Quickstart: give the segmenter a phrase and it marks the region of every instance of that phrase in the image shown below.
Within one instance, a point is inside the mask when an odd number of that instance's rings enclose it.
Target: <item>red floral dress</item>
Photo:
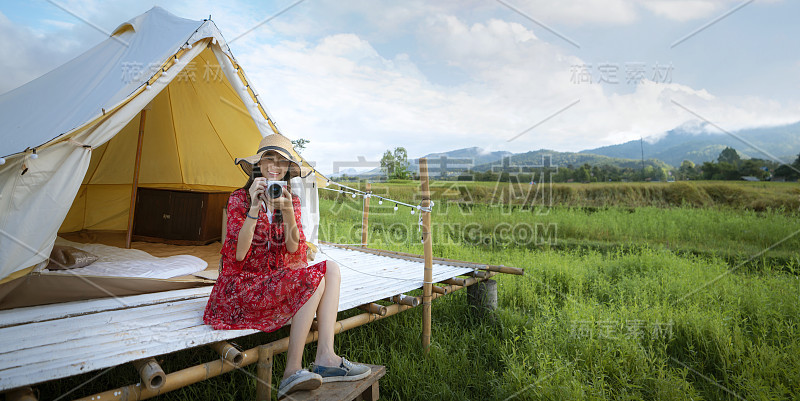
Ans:
[[[301,213],[299,197],[293,196],[294,213],[300,237],[297,251],[289,254],[285,245],[283,223],[270,223],[266,212],[260,209],[252,243],[244,259],[238,262],[235,257],[239,231],[242,227],[249,209],[249,196],[244,189],[238,189],[231,194],[228,203],[227,234],[221,250],[222,258],[222,270],[215,284],[205,309],[203,321],[217,329],[256,329],[266,332],[271,332],[283,327],[314,293],[326,271],[326,265],[324,261],[311,266],[307,264],[305,238],[301,224]]]

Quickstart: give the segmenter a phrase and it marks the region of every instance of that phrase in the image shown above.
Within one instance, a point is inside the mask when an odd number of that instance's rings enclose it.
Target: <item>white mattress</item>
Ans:
[[[144,251],[135,249],[127,249],[95,243],[85,244],[69,241],[59,237],[54,244],[74,247],[98,256],[97,261],[85,267],[66,270],[55,271],[45,270],[49,274],[71,274],[105,276],[151,278],[166,279],[198,272],[207,268],[207,262],[197,257],[189,255],[179,255],[162,258],[156,257]]]

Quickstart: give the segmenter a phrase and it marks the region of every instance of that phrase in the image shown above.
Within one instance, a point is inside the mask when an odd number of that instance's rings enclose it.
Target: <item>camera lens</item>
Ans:
[[[282,193],[282,186],[279,184],[271,184],[267,189],[266,194],[271,198],[276,198],[281,197]]]

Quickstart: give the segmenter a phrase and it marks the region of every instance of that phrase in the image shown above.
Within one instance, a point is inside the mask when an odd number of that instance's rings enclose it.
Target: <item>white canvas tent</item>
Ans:
[[[190,190],[232,190],[243,185],[248,177],[233,163],[234,158],[253,154],[261,137],[279,131],[266,112],[215,24],[209,20],[198,21],[179,18],[157,6],[117,27],[109,38],[73,60],[31,82],[0,96],[0,265],[0,302],[13,282],[47,260],[58,233],[82,230],[123,230],[127,228],[139,131],[144,130],[138,186]],[[303,224],[309,240],[315,243],[318,220],[316,181],[327,182],[315,173],[293,185],[303,193]],[[140,112],[148,109],[144,128],[140,126]]]

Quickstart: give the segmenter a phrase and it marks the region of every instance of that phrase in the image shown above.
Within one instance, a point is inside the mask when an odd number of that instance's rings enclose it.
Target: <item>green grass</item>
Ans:
[[[525,268],[525,276],[498,275],[499,309],[484,320],[471,315],[463,290],[434,301],[431,350],[427,356],[420,350],[421,307],[336,335],[336,350],[353,360],[386,365],[388,373],[381,382],[381,397],[388,400],[490,400],[633,399],[686,400],[749,399],[779,400],[800,398],[800,267],[797,213],[783,209],[756,210],[730,200],[727,205],[611,207],[579,208],[567,206],[530,210],[478,204],[461,206],[438,202],[433,217],[436,256]],[[370,218],[370,247],[421,253],[416,215],[372,201]],[[155,398],[161,400],[239,400],[254,398],[255,379],[242,372],[234,372]],[[323,199],[321,239],[349,243],[360,242],[361,204],[351,198]],[[120,366],[72,394],[77,397],[136,382],[132,366]],[[162,356],[167,372],[217,358],[211,350],[200,348]],[[91,373],[40,387],[43,399],[52,399],[95,375]],[[515,239],[513,226],[558,227],[541,233],[540,242]],[[247,348],[288,335],[285,329],[241,338],[236,342]],[[276,356],[274,383],[278,381],[286,356]],[[796,186],[774,186],[776,193],[794,193]],[[742,191],[761,190],[758,185],[736,184]],[[750,261],[743,263],[779,241],[784,242]],[[306,347],[306,362],[312,359],[315,345]],[[340,319],[360,312],[352,310],[340,313]],[[511,235],[496,228],[511,225]],[[255,365],[243,370],[255,374]]]
[[[632,208],[645,207],[667,207],[686,206],[700,208],[722,208],[745,209],[758,211],[777,210],[789,213],[800,213],[800,187],[794,183],[716,181],[685,181],[669,183],[568,183],[543,184],[533,187],[525,183],[438,181],[433,181],[430,186],[433,199],[480,204],[505,204],[535,206],[539,205],[577,207],[611,207],[615,206]],[[419,182],[408,181],[400,183],[373,183],[371,188],[374,194],[400,200],[413,200],[414,205],[420,201]],[[338,193],[322,190],[320,196],[326,199],[335,199]],[[348,186],[364,189],[364,183],[347,183]],[[338,189],[334,184],[329,188]]]
[[[526,209],[515,206],[483,204],[465,206],[445,202],[436,205],[433,217],[433,234],[436,254],[446,257],[452,249],[465,245],[472,245],[488,251],[496,251],[511,248],[540,249],[544,248],[563,249],[587,248],[607,252],[622,248],[639,247],[664,248],[679,253],[722,257],[734,264],[743,262],[769,248],[758,260],[771,259],[788,266],[800,262],[797,250],[800,246],[800,235],[795,235],[800,228],[796,216],[787,216],[785,212],[772,210],[761,212],[746,210],[682,207],[665,208],[643,207],[632,209],[615,207],[594,209],[561,207]],[[411,215],[408,207],[400,207],[396,213],[390,203],[378,205],[371,201],[369,220],[369,246],[389,249],[419,243],[418,214]],[[332,200],[322,199],[320,208],[324,216],[321,220],[320,237],[336,243],[359,243],[361,239],[361,226],[362,206],[360,200],[345,196]],[[422,247],[416,246],[415,251],[420,254]]]

